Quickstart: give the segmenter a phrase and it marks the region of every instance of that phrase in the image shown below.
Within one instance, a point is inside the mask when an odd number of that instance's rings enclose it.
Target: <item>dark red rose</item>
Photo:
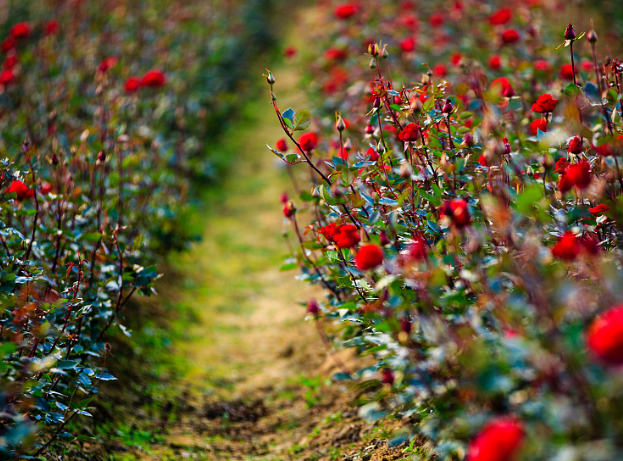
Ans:
[[[25,38],[29,36],[31,32],[31,26],[25,22],[21,22],[23,23],[18,23],[13,26],[10,31],[11,36],[16,39],[20,39]]]
[[[295,213],[296,209],[292,201],[289,201],[284,205],[283,209],[283,213],[286,218],[291,218]]]
[[[391,369],[382,369],[381,371],[382,381],[383,383],[391,386],[394,382],[395,378],[394,374]]]
[[[531,110],[535,112],[543,113],[547,113],[552,112],[555,108],[558,100],[553,98],[550,94],[544,94],[539,96],[537,100],[532,106]]]
[[[318,138],[315,132],[311,132],[303,134],[298,141],[302,149],[307,152],[312,151],[316,146],[318,142]]]
[[[50,20],[44,27],[44,35],[48,36],[54,34],[58,31],[59,27],[59,22],[56,20]]]
[[[504,31],[501,35],[501,39],[503,44],[511,44],[515,43],[520,40],[520,36],[519,33],[515,30],[513,29],[509,29]]]
[[[588,328],[586,343],[589,350],[592,354],[605,363],[609,365],[619,365],[623,364],[623,305],[618,305],[599,315],[591,324]]]
[[[566,171],[569,165],[569,163],[565,157],[561,158],[556,162],[554,171],[557,173],[564,174]]]
[[[109,57],[102,60],[102,61],[98,66],[97,70],[103,73],[111,69],[116,65],[118,61],[118,57]]]
[[[468,203],[462,199],[457,199],[444,202],[440,209],[440,214],[449,217],[453,225],[459,229],[465,227],[471,223],[471,218]]]
[[[286,58],[290,58],[294,57],[297,53],[297,49],[296,48],[292,46],[288,46],[284,51],[284,55]]]
[[[444,22],[444,16],[440,13],[433,13],[429,18],[429,24],[434,27],[438,27],[442,25]]]
[[[580,137],[578,136],[573,136],[569,141],[569,152],[570,152],[574,154],[578,154],[582,152],[583,150],[582,141]]]
[[[560,237],[558,241],[551,251],[552,255],[557,258],[568,261],[572,261],[576,259],[582,249],[580,241],[572,232],[568,231],[561,237]]]
[[[408,256],[409,260],[414,261],[426,261],[428,256],[428,247],[426,241],[418,237],[413,243],[409,245],[408,250]]]
[[[307,313],[312,315],[317,317],[320,313],[320,308],[316,300],[315,299],[311,299],[308,304],[307,307]]]
[[[6,190],[7,193],[16,193],[17,200],[22,201],[26,199],[34,196],[34,191],[27,186],[20,180],[14,180],[9,186]]]
[[[144,74],[141,82],[144,87],[158,88],[163,86],[166,82],[166,78],[163,72],[159,70],[151,70]]]
[[[399,133],[399,139],[406,142],[415,142],[420,135],[420,126],[414,123],[410,123]]]
[[[521,447],[524,437],[524,430],[521,422],[514,418],[502,417],[489,421],[480,433],[473,439],[468,448],[466,461],[509,461],[517,454]]]
[[[383,252],[381,248],[374,244],[369,244],[361,247],[357,253],[355,260],[356,265],[360,270],[364,271],[372,269],[377,267],[382,264],[383,260]]]
[[[142,87],[142,83],[140,79],[136,77],[131,77],[126,80],[125,85],[124,84],[126,93],[133,93],[140,89]]]
[[[278,140],[276,144],[276,149],[281,152],[286,152],[288,148],[288,146],[286,141],[283,137],[282,139]]]
[[[11,36],[10,36],[4,40],[1,44],[0,47],[2,51],[6,53],[10,50],[14,49],[15,45],[15,38]]]

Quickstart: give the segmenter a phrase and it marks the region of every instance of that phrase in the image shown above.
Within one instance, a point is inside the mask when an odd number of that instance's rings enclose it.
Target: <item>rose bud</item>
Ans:
[[[576,38],[576,34],[573,28],[572,24],[569,23],[566,28],[564,35],[565,40],[575,40]]]
[[[286,140],[283,138],[276,142],[276,147],[278,151],[282,152],[286,152],[288,148],[288,146]]]
[[[380,243],[384,246],[389,244],[391,243],[385,231],[381,231],[379,238]]]
[[[450,114],[454,109],[454,108],[450,99],[447,99],[443,107],[442,112],[445,114]]]
[[[284,205],[288,202],[289,198],[287,193],[285,191],[280,197],[280,202],[284,204]]]
[[[590,43],[594,43],[597,41],[598,37],[595,30],[593,29],[591,29],[587,34],[587,39]]]
[[[623,305],[618,305],[599,315],[593,322],[588,329],[586,342],[588,348],[592,354],[608,365],[619,365],[623,364]]]
[[[502,93],[504,97],[509,98],[513,97],[515,94],[512,85],[508,84],[509,85],[504,86],[503,91],[503,93]]]
[[[379,108],[381,107],[381,101],[379,97],[376,97],[373,104],[373,107],[378,109]]]
[[[575,136],[569,140],[569,152],[570,152],[574,154],[578,154],[582,152],[583,150],[582,142],[580,137],[579,136]]]
[[[377,44],[375,42],[374,44],[370,44],[368,47],[368,54],[375,57],[379,55],[379,48]]]
[[[57,155],[55,154],[57,153],[53,153],[51,157],[51,163],[55,166],[59,164],[59,160]]]
[[[370,135],[374,133],[375,129],[375,127],[371,125],[367,125],[365,131],[366,134]]]
[[[104,150],[103,150],[99,152],[97,156],[97,161],[100,162],[100,163],[105,161],[106,159],[106,154]]]
[[[382,371],[381,369],[382,381],[383,383],[390,386],[393,385],[395,379],[394,374],[391,369],[383,369]]]
[[[290,218],[295,214],[296,210],[296,209],[292,201],[290,201],[285,204],[283,209],[283,213],[286,218]]]
[[[468,132],[469,133],[466,133],[463,139],[464,144],[468,147],[472,147],[474,144],[474,139],[472,134]]]
[[[340,132],[344,131],[346,128],[345,122],[344,121],[341,116],[338,116],[335,126],[336,129]]]
[[[307,313],[312,315],[315,317],[319,315],[320,311],[319,305],[315,299],[311,299],[308,304],[307,309]]]
[[[369,65],[370,69],[376,69],[376,62],[374,58],[370,60],[370,64]]]

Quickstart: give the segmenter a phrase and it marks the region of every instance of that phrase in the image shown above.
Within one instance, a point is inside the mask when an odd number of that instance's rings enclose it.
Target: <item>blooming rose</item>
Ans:
[[[381,248],[374,244],[369,244],[361,247],[357,253],[355,260],[356,265],[359,269],[363,271],[367,270],[372,269],[382,264],[383,260],[383,253]]]
[[[455,226],[459,229],[465,227],[471,223],[471,219],[468,204],[464,199],[456,199],[454,200],[444,202],[440,209],[440,214],[448,217]]]
[[[411,142],[416,141],[420,134],[419,130],[420,126],[414,123],[410,123],[399,133],[399,139],[406,142]]]
[[[16,39],[26,38],[30,35],[31,31],[31,26],[25,22],[21,22],[23,23],[18,23],[13,26],[10,31],[10,35]]]
[[[139,89],[141,88],[142,84],[141,80],[139,78],[135,77],[131,77],[126,80],[125,85],[124,84],[126,93],[131,93],[135,92]]]
[[[489,66],[492,70],[499,70],[501,67],[501,59],[499,55],[494,55],[490,57],[488,62]]]
[[[287,151],[288,147],[286,140],[283,138],[281,139],[279,139],[276,144],[276,147],[278,151],[283,152]]]
[[[534,121],[530,123],[530,131],[532,135],[537,135],[539,130],[543,132],[547,132],[547,122],[546,120],[541,118],[541,119],[534,120]]]
[[[524,436],[524,430],[521,423],[514,418],[505,417],[501,417],[488,422],[480,433],[473,439],[468,448],[466,461],[509,461],[517,454],[523,442]]]
[[[501,35],[501,39],[503,44],[511,44],[515,43],[520,40],[520,36],[519,34],[516,30],[512,29],[509,29],[504,31]]]
[[[578,136],[573,136],[569,141],[569,152],[573,153],[574,154],[578,154],[582,152],[583,151],[582,142],[581,138]]]
[[[532,106],[531,110],[535,112],[544,113],[548,113],[553,111],[556,106],[558,100],[553,98],[550,94],[544,94],[539,96],[537,100]]]
[[[9,186],[6,190],[7,193],[16,193],[17,200],[22,201],[26,199],[34,196],[34,191],[27,186],[20,180],[14,180]]]
[[[554,257],[564,260],[571,261],[575,260],[582,249],[580,240],[571,232],[567,231],[559,238],[557,244],[552,248],[551,252]]]
[[[612,365],[619,365],[623,364],[623,305],[618,305],[599,315],[592,323],[588,329],[586,341],[589,351],[598,358],[607,364]]]
[[[574,72],[573,67],[571,64],[565,64],[561,66],[560,73],[559,72],[560,78],[561,78],[565,80],[573,80],[574,76]]]
[[[357,13],[357,9],[356,5],[348,3],[350,4],[343,4],[336,7],[335,12],[335,16],[340,19],[347,19],[351,17]]]
[[[159,70],[151,70],[144,74],[141,82],[142,86],[156,88],[163,86],[166,82],[166,78],[163,72]]]
[[[607,212],[611,209],[608,205],[602,204],[600,204],[596,206],[588,209],[589,212],[594,215],[602,214]]]
[[[511,10],[507,9],[508,8],[504,8],[499,10],[492,14],[489,18],[489,23],[492,25],[503,25],[507,23],[511,20]]]
[[[316,133],[312,132],[303,134],[298,141],[302,149],[307,152],[312,151],[316,147],[318,140]]]
[[[400,47],[403,52],[411,52],[415,49],[416,43],[415,39],[411,37],[405,39],[400,43]]]

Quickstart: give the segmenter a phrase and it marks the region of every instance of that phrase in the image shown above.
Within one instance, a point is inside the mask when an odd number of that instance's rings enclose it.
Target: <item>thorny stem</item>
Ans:
[[[600,72],[598,67],[596,55],[595,44],[591,43],[593,63],[595,75],[596,76],[597,84],[599,92],[600,103],[602,103],[602,99],[603,89],[602,85]],[[608,114],[606,107],[602,105],[602,109],[603,113],[608,125],[609,130],[611,137],[613,134],[613,129],[612,122]]]

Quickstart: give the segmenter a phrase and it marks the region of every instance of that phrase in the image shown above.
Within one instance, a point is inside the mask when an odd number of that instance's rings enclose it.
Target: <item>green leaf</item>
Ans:
[[[581,92],[581,90],[578,86],[573,83],[569,83],[565,89],[564,92],[565,95],[571,98],[577,97]]]
[[[311,117],[309,109],[303,109],[296,113],[293,121],[294,129],[295,131],[299,131],[304,130],[308,128],[311,122]]]

